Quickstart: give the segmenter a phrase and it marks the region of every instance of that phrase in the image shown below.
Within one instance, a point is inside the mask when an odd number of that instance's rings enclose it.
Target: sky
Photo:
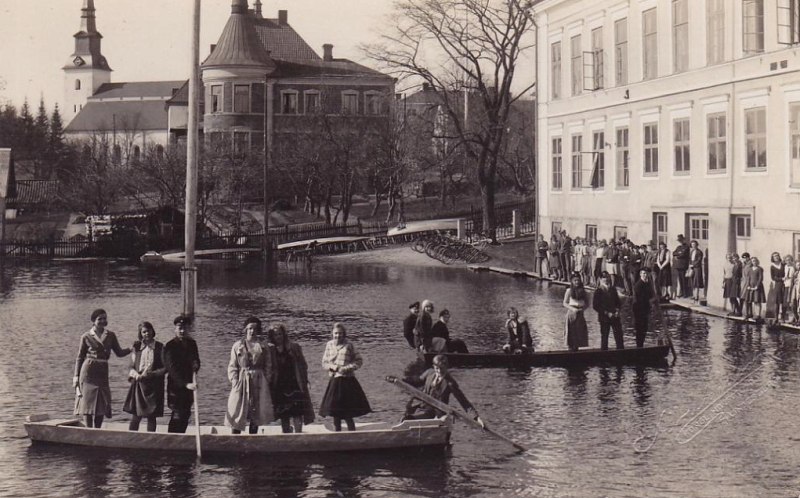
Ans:
[[[49,111],[62,99],[64,77],[61,69],[67,62],[74,49],[73,35],[79,30],[82,0],[0,0],[0,103],[9,101],[18,106],[27,98],[35,110],[42,95]],[[111,76],[112,82],[176,80],[189,78],[191,15],[193,0],[95,0],[98,31],[103,35],[102,51],[114,71]],[[333,43],[335,56],[365,62],[357,46],[377,39],[377,30],[391,10],[391,0],[262,0],[264,17],[276,18],[279,9],[288,11],[288,22],[321,56],[323,43]],[[230,14],[231,0],[202,0],[200,61],[207,57],[211,44],[216,43]]]

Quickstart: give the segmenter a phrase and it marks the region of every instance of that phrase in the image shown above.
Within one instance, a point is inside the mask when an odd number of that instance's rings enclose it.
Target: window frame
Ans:
[[[664,212],[653,212],[653,240],[657,248],[659,243],[663,242],[667,244],[669,243],[668,221],[669,223],[668,213]]]
[[[623,238],[627,239],[628,231],[628,227],[626,226],[616,226],[615,224],[614,229],[614,239],[618,241],[622,239]]]
[[[572,96],[577,96],[582,94],[584,85],[583,76],[583,65],[582,36],[580,34],[570,38],[571,93]]]
[[[707,152],[706,156],[707,172],[710,174],[723,174],[727,172],[727,140],[728,136],[727,127],[727,112],[717,112],[706,115],[706,134]],[[715,150],[715,161],[712,162],[711,150]],[[712,129],[716,131],[712,137]],[[722,126],[720,126],[720,118],[722,121]],[[714,127],[710,125],[714,121]],[[722,161],[719,160],[722,156]]]
[[[300,115],[299,100],[299,91],[295,90],[280,90],[280,115]],[[293,112],[287,112],[287,103],[293,102],[294,107]]]
[[[687,71],[689,67],[689,11],[688,0],[672,0],[672,39],[673,73],[681,73]],[[678,16],[682,9],[683,17]]]
[[[789,150],[789,184],[790,188],[800,188],[800,101],[795,101],[788,104],[788,111],[789,124],[788,122],[789,140],[788,144]],[[797,171],[797,175],[795,179],[795,171]]]
[[[321,101],[320,92],[317,90],[307,90],[303,92],[303,114],[316,114],[320,112],[321,108]],[[315,108],[309,111],[309,97],[313,96],[317,99]]]
[[[737,239],[750,239],[752,236],[752,216],[748,214],[738,214],[734,216],[734,225],[735,235]]]
[[[359,99],[359,92],[355,90],[345,90],[341,92],[341,115],[359,115],[358,103]],[[354,111],[351,111],[348,103],[354,103],[355,107]]]
[[[582,133],[578,133],[570,135],[571,153],[571,180],[570,191],[579,191],[583,189],[582,154],[582,140],[583,136]]]
[[[369,116],[380,116],[384,114],[382,109],[380,97],[382,96],[381,92],[375,91],[365,91],[364,94],[364,115]],[[370,112],[370,105],[371,101],[375,105],[374,112]]]
[[[653,7],[642,12],[642,80],[649,80],[658,78],[658,26],[657,7]],[[654,27],[652,32],[647,31],[648,22],[646,17],[650,15],[654,16],[650,24]]]
[[[551,190],[560,192],[563,191],[563,138],[561,135],[556,137],[551,137]]]
[[[800,43],[800,0],[777,0],[777,43],[781,45],[791,46]]]
[[[615,129],[616,151],[615,163],[617,176],[616,187],[619,190],[626,190],[630,188],[630,126],[622,126]],[[623,146],[620,142],[621,135],[626,139]]]
[[[764,0],[742,0],[742,50],[744,56],[750,56],[760,54],[765,52],[765,7]],[[752,6],[755,12],[748,12],[748,6]],[[753,22],[752,26],[747,25],[749,20]]]
[[[593,181],[592,188],[595,190],[605,190],[605,129],[599,129],[592,131],[592,162],[593,162],[591,175],[592,179],[596,178],[597,180],[596,185]],[[596,177],[595,174],[595,166],[596,168]]]
[[[590,241],[596,241],[598,232],[598,226],[593,224],[585,224],[585,238]]]
[[[247,154],[251,147],[251,134],[249,131],[239,130],[234,130],[231,135],[232,145],[232,149],[233,155],[237,157],[241,157]],[[244,142],[241,144],[239,138],[243,138]],[[242,146],[240,149],[240,144]]]
[[[211,113],[214,114],[222,113],[223,111],[224,87],[221,83],[220,85],[211,85],[210,92],[211,99],[210,106]],[[215,93],[216,90],[219,93]]]
[[[766,124],[767,122],[766,106],[758,106],[744,110],[744,134],[745,172],[767,171],[768,162],[767,161],[768,156]],[[757,127],[762,122],[764,126],[762,131],[757,129],[755,132],[748,132],[749,123],[748,115],[752,113],[763,113],[763,119],[757,115],[754,121]],[[751,166],[750,147],[751,142],[755,142],[755,155],[756,163]],[[763,166],[759,158],[763,157]],[[759,151],[764,151],[760,154],[759,155]]]
[[[643,136],[642,140],[643,150],[643,175],[647,177],[658,177],[659,173],[659,124],[657,121],[647,122],[642,124],[642,130]],[[647,129],[655,126],[655,131],[650,131],[648,135]],[[650,143],[647,142],[649,138]]]
[[[725,62],[725,34],[726,30],[725,21],[725,0],[707,0],[706,9],[706,59],[707,65],[713,65]]]
[[[252,106],[251,90],[251,86],[248,82],[248,84],[233,84],[233,113],[240,114],[250,114]],[[246,106],[246,110],[242,110],[242,105],[240,102],[243,96],[237,92],[241,89],[246,89]]]
[[[673,155],[674,166],[673,171],[675,175],[689,175],[691,172],[691,121],[689,117],[681,117],[673,120],[673,145],[674,157]]]
[[[615,36],[615,86],[622,86],[628,84],[628,17],[619,19],[614,22]],[[624,33],[624,39],[619,38],[620,33]],[[621,23],[624,23],[624,29],[620,29]]]
[[[562,41],[556,41],[551,44],[551,100],[558,100],[562,98]]]

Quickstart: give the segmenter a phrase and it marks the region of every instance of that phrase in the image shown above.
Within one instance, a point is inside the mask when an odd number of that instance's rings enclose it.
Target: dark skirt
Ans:
[[[742,297],[746,303],[766,303],[766,297],[763,284],[759,284],[758,288],[754,289],[746,288]]]
[[[588,347],[588,328],[583,311],[578,311],[568,310],[565,322],[565,344],[569,350],[575,350],[581,347]]]
[[[657,283],[660,288],[664,288],[672,285],[672,269],[670,264],[666,264],[662,269],[657,269],[658,275],[657,279]]]
[[[740,283],[732,278],[726,278],[723,282],[723,298],[728,299],[734,299],[739,298],[739,293]]]
[[[306,394],[299,388],[294,372],[294,362],[287,362],[288,367],[281,370],[279,374],[279,379],[278,383],[274,389],[274,409],[276,418],[302,417],[305,412],[305,406]]]
[[[599,280],[603,270],[603,258],[595,258],[594,272],[593,274],[594,278]]]
[[[320,408],[320,415],[324,417],[329,416],[344,419],[357,417],[368,414],[372,411],[365,394],[358,381],[355,377],[332,377],[326,389]]]
[[[691,287],[694,289],[702,288],[706,285],[704,283],[703,272],[703,268],[693,268],[693,273],[691,279]]]
[[[163,416],[164,401],[164,376],[157,376],[151,378],[136,380],[132,380],[130,386],[123,408],[124,412],[141,417],[159,417]]]

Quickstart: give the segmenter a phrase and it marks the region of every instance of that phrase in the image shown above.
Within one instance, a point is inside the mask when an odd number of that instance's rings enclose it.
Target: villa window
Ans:
[[[707,129],[708,163],[708,169],[710,173],[717,173],[726,171],[727,161],[727,138],[726,117],[725,113],[716,113],[708,116],[707,121],[708,131]]]
[[[250,85],[234,85],[234,113],[250,113]]]
[[[354,115],[358,114],[358,92],[343,92],[342,95],[342,114],[349,115]]]
[[[281,114],[290,114],[288,115],[298,114],[298,93],[293,91],[287,91],[281,93]]]
[[[223,86],[221,85],[211,85],[211,92],[210,113],[217,113],[222,112]]]

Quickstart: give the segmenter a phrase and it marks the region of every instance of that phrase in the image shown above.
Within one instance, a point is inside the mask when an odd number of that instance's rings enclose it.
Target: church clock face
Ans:
[[[78,67],[79,67],[85,64],[85,61],[79,56],[78,56],[73,60],[73,64]]]

